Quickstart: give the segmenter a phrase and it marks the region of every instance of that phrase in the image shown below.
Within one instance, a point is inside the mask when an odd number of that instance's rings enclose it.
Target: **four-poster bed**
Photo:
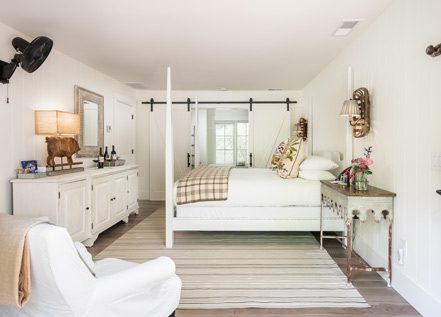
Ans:
[[[171,70],[167,68],[166,126],[165,164],[166,186],[166,248],[173,247],[174,231],[320,231],[320,209],[321,203],[320,182],[298,178],[288,179],[282,179],[274,172],[266,168],[233,168],[228,179],[228,199],[221,201],[205,201],[182,204],[176,204],[176,186],[174,176],[174,167],[171,86]],[[336,231],[343,231],[343,224],[340,218],[325,210],[326,226],[323,230]],[[288,99],[284,102],[289,112],[289,104],[295,102]],[[193,156],[198,157],[198,147],[195,146]],[[204,102],[212,104],[220,104],[228,102]],[[201,102],[196,101],[194,102],[196,110]],[[288,124],[284,123],[285,129],[290,129],[289,121]],[[254,101],[250,99],[250,112]],[[191,100],[187,100],[189,108]]]

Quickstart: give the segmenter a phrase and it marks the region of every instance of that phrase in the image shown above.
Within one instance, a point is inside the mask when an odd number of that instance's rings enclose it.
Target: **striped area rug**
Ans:
[[[96,259],[114,257],[137,262],[142,262],[163,255],[169,256],[176,262],[177,272],[183,283],[180,309],[246,308],[250,307],[269,308],[334,307],[369,307],[365,300],[353,286],[346,283],[346,277],[326,251],[320,249],[317,240],[309,233],[274,233],[238,232],[231,233],[215,232],[182,232],[175,234],[175,245],[173,249],[165,249],[164,232],[164,209],[160,208],[97,255]]]

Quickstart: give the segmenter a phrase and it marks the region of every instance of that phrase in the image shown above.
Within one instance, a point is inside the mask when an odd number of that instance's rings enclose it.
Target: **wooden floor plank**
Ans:
[[[416,310],[409,304],[392,288],[388,288],[385,281],[375,272],[358,272],[354,275],[353,284],[371,306],[370,308],[308,308],[286,309],[245,309],[191,310],[178,310],[175,317],[215,317],[220,316],[224,317],[247,316],[265,317],[308,316],[308,317],[315,316],[334,317],[341,316],[345,317],[352,316],[374,316],[378,317],[395,316],[420,316]],[[88,249],[95,256],[120,237],[138,224],[144,219],[149,216],[157,209],[164,206],[163,202],[144,201],[140,201],[140,213],[137,215],[130,215],[128,224],[121,222],[111,228],[100,235],[94,246]],[[325,238],[324,245],[327,251],[342,270],[345,270],[345,251],[339,243],[335,240]],[[163,231],[152,229],[152,239],[159,234],[164,234]]]

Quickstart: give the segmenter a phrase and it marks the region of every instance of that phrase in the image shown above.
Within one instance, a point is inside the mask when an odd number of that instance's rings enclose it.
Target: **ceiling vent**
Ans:
[[[126,82],[125,84],[130,87],[138,90],[145,90],[149,88],[142,83],[138,82]]]
[[[358,20],[344,20],[341,25],[333,34],[333,36],[347,36],[355,27],[360,21]]]

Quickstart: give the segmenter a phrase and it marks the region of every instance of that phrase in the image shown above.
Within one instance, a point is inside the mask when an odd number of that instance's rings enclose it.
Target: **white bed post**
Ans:
[[[165,143],[165,175],[166,195],[165,199],[166,211],[166,248],[172,248],[174,240],[173,221],[174,215],[173,192],[174,176],[173,137],[172,114],[171,87],[171,70],[169,66],[167,69],[167,84],[166,107],[166,112]]]

